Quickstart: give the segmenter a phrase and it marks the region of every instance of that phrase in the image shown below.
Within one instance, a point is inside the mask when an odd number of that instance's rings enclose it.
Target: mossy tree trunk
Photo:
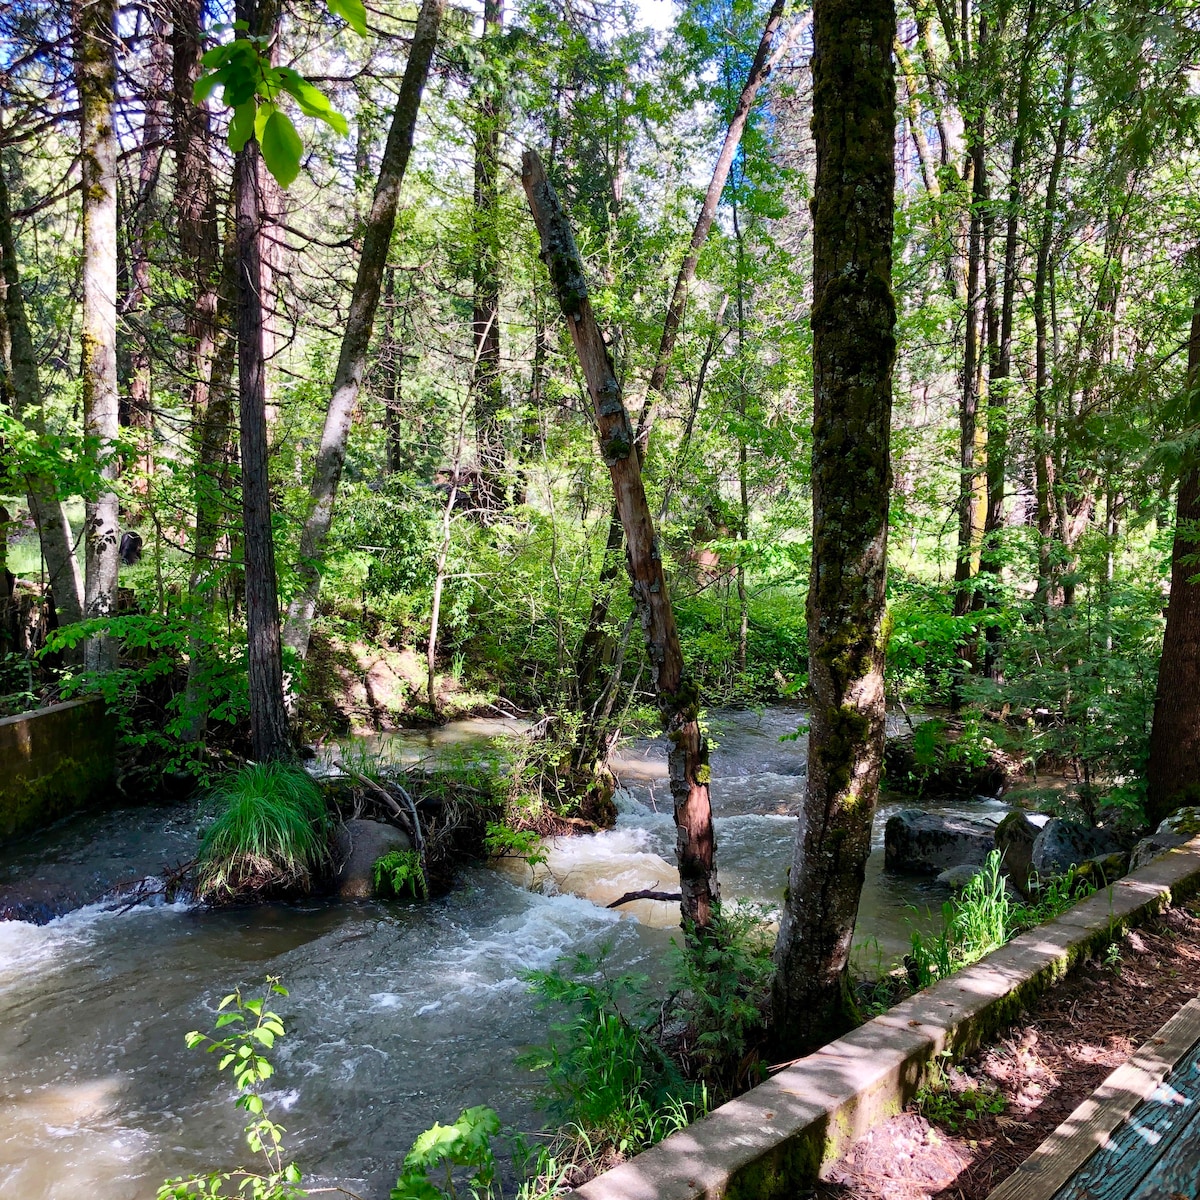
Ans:
[[[814,6],[813,123],[817,157],[813,212],[813,552],[807,612],[812,700],[807,784],[776,952],[773,1023],[781,1052],[798,1053],[839,1032],[846,1024],[847,971],[880,779],[884,732],[885,587],[895,309],[891,286],[894,170],[895,94],[892,53],[896,22],[893,0],[817,0]]]
[[[118,497],[113,487],[120,467],[114,446],[119,436],[117,365],[117,142],[115,123],[116,43],[114,0],[75,0],[72,11],[75,58],[75,77],[80,109],[83,238],[82,259],[82,356],[81,377],[85,436],[94,439],[98,485],[85,501],[85,541],[84,614],[88,619],[115,616],[120,542]],[[111,637],[99,636],[86,640],[83,665],[92,670],[108,670],[115,665],[116,647]]]
[[[1200,583],[1194,582],[1200,572],[1196,559],[1200,543],[1200,460],[1194,450],[1185,457],[1178,486],[1175,536],[1172,551],[1171,584],[1150,743],[1147,777],[1146,817],[1155,825],[1182,803],[1200,803]],[[1200,295],[1195,301],[1190,330],[1187,385],[1193,392],[1200,384]]]
[[[657,537],[643,484],[633,430],[607,347],[591,308],[583,266],[568,222],[536,152],[526,151],[522,160],[522,179],[558,303],[567,322],[592,401],[602,457],[609,470],[627,549],[627,565],[634,599],[645,637],[653,685],[670,746],[668,764],[676,828],[684,926],[690,933],[710,926],[719,898],[709,787],[708,748],[699,726],[699,693],[685,668]]]

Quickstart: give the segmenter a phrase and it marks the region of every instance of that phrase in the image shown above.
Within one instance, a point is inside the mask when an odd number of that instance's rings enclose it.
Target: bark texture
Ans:
[[[1154,826],[1180,805],[1200,803],[1200,583],[1194,582],[1200,572],[1196,557],[1200,549],[1200,460],[1193,449],[1186,458],[1181,471],[1177,500],[1176,528],[1172,552],[1171,587],[1158,680],[1147,768],[1146,816]],[[1188,361],[1188,388],[1194,390],[1200,383],[1200,297],[1196,299],[1191,322]]]
[[[541,241],[541,256],[548,268],[555,295],[568,326],[593,405],[602,458],[609,470],[627,549],[627,563],[635,604],[643,627],[654,690],[671,747],[668,762],[676,828],[684,926],[691,931],[708,928],[719,900],[710,799],[707,743],[699,729],[699,695],[694,683],[687,677],[653,521],[643,484],[633,430],[608,350],[591,308],[583,266],[568,222],[536,152],[526,151],[522,160],[522,180]]]
[[[284,702],[279,612],[268,464],[266,361],[264,349],[263,274],[261,250],[262,210],[260,155],[257,141],[251,140],[237,153],[235,163],[235,199],[237,267],[237,329],[244,559],[250,716],[252,752],[257,762],[289,757],[291,750]],[[255,0],[238,0],[237,15],[257,35],[265,32]]]
[[[2,399],[10,404],[17,419],[42,443],[45,435],[38,365],[23,298],[7,182],[0,170],[0,335]],[[50,473],[35,469],[25,474],[26,495],[38,532],[42,556],[60,625],[77,623],[83,616],[83,581],[65,509],[57,494],[55,482]]]
[[[109,486],[117,477],[119,463],[112,446],[119,436],[117,369],[117,139],[114,124],[116,75],[115,56],[115,8],[113,0],[75,0],[73,8],[76,81],[80,104],[83,235],[82,293],[82,361],[81,376],[85,435],[95,440],[100,491],[85,502],[85,616],[90,619],[115,615],[120,541],[118,497]],[[84,649],[84,667],[104,671],[115,665],[116,645],[108,636],[89,638]]]
[[[884,734],[885,583],[895,309],[891,286],[894,168],[895,90],[891,49],[897,25],[892,0],[818,0],[814,6],[813,127],[815,137],[813,355],[813,554],[807,610],[812,700],[807,784],[776,952],[773,1022],[782,1053],[798,1053],[844,1028],[846,973],[878,794]]]
[[[288,609],[284,641],[301,658],[306,657],[319,593],[326,544],[345,459],[349,432],[367,364],[367,353],[377,310],[402,184],[412,147],[421,96],[433,57],[446,0],[424,0],[417,22],[376,185],[330,399],[314,467],[306,519],[302,529],[297,570],[299,588]]]

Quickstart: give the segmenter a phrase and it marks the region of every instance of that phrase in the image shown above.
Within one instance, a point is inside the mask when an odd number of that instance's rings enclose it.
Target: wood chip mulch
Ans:
[[[870,1131],[830,1168],[827,1180],[807,1195],[814,1200],[983,1200],[1118,1066],[1159,1029],[1186,1002],[1200,995],[1200,904],[1169,910],[1153,923],[1128,933],[1120,945],[1120,962],[1091,961],[1041,997],[1031,1012],[997,1041],[979,1051],[949,1074],[948,1087],[953,1095],[970,1089],[1004,1098],[1003,1110],[966,1119],[961,1102],[952,1105],[951,1122],[927,1119],[916,1106]]]

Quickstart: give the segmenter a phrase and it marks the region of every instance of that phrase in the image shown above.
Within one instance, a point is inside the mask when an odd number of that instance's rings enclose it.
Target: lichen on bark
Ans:
[[[848,1020],[844,1002],[847,965],[882,767],[884,704],[882,672],[887,635],[884,594],[890,459],[891,374],[895,351],[895,307],[891,289],[895,100],[892,47],[896,27],[893,0],[817,0],[814,5],[813,122],[817,161],[814,200],[813,344],[814,410],[812,444],[813,554],[807,607],[812,701],[807,785],[777,949],[772,1018],[780,1053],[797,1053],[839,1033]]]

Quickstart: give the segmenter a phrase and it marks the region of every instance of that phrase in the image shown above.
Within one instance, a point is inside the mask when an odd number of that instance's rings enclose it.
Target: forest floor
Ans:
[[[977,1052],[949,1074],[940,1104],[912,1104],[907,1111],[871,1130],[831,1167],[828,1179],[808,1195],[813,1200],[983,1200],[1118,1066],[1157,1031],[1186,1002],[1200,995],[1200,902],[1169,910],[1153,923],[1128,933],[1119,946],[1120,960],[1092,961],[1043,995],[1031,1011],[999,1040]],[[1003,1098],[1001,1112],[979,1111],[978,1094]],[[1001,1108],[998,1100],[981,1108]]]

